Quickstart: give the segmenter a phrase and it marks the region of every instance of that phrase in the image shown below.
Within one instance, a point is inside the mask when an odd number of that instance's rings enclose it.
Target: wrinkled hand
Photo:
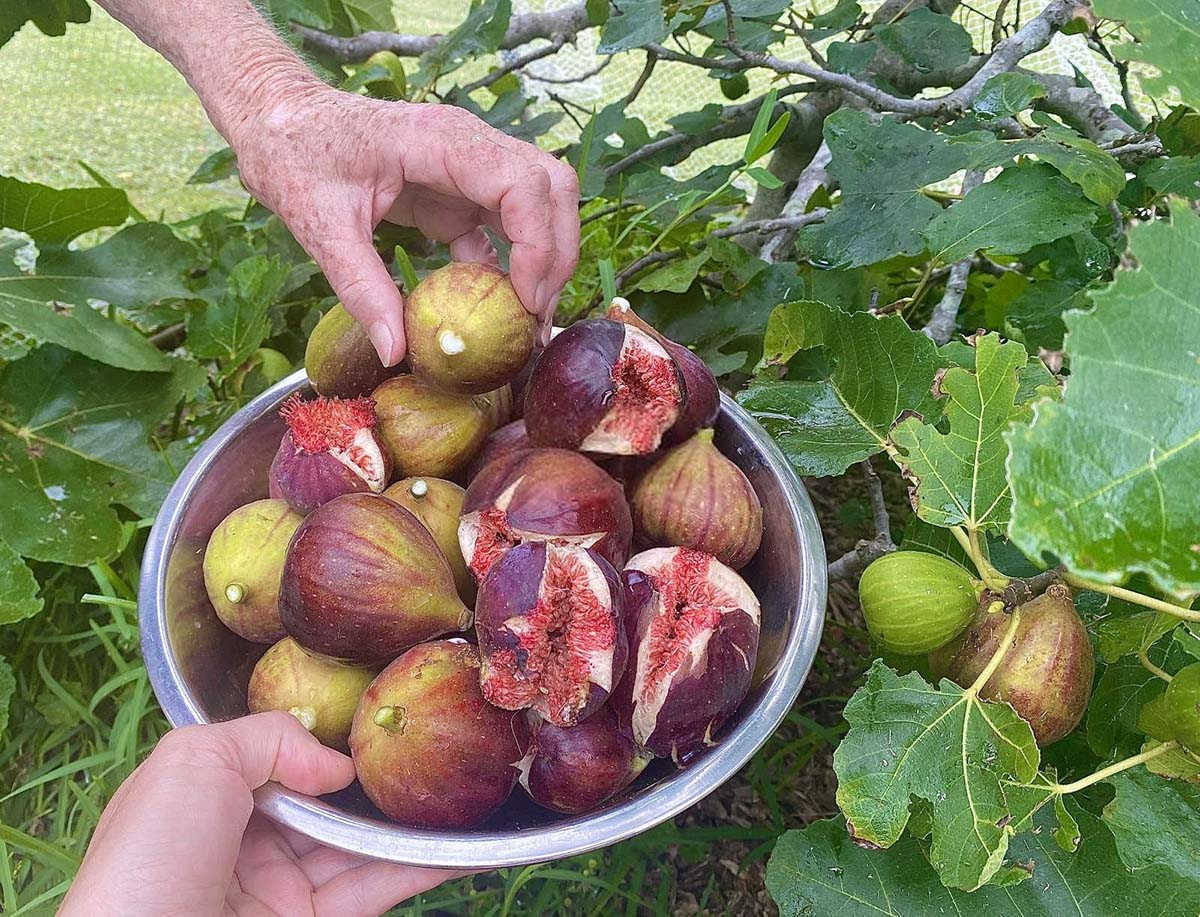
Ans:
[[[577,264],[579,243],[578,184],[574,169],[531,145],[505,135],[464,110],[448,105],[378,101],[320,86],[274,100],[270,110],[230,131],[242,179],[264,204],[278,214],[324,272],[342,303],[366,328],[387,366],[399,362],[405,351],[402,298],[372,244],[372,230],[382,220],[412,226],[433,240],[448,243],[455,260],[495,261],[495,253],[481,227],[487,226],[511,242],[510,275],[517,293],[527,310],[539,317],[545,339],[559,294]]]
[[[373,861],[322,846],[253,813],[252,790],[272,779],[306,794],[322,794],[346,787],[355,776],[351,759],[319,744],[291,715],[273,711],[217,725],[185,727],[170,732],[118,790],[103,813],[78,874],[60,912],[60,917],[164,915],[334,915],[338,917],[374,917],[400,901],[461,874]]]

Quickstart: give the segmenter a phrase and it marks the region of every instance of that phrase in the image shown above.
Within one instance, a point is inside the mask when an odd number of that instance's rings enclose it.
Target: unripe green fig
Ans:
[[[722,93],[727,99],[735,100],[743,96],[749,92],[749,85],[748,78],[743,73],[739,73],[721,79],[719,82]]]
[[[1009,702],[1020,717],[1029,723],[1039,746],[1046,746],[1068,735],[1081,720],[1090,699],[1095,667],[1094,651],[1083,622],[1075,609],[1069,587],[1055,583],[1044,594],[1017,608],[1020,617],[1010,645],[979,694],[983,699]],[[1011,615],[1002,610],[989,611],[980,610],[968,629],[956,640],[930,654],[930,666],[937,677],[946,677],[967,688],[981,675],[996,652],[1011,623]]]
[[[346,663],[305,650],[289,636],[271,646],[254,667],[248,686],[248,708],[251,713],[278,710],[290,712],[323,744],[348,753],[348,738],[354,713],[363,693],[378,672],[379,668]]]
[[[368,394],[385,379],[392,375],[394,370],[384,367],[365,329],[341,304],[337,302],[320,320],[309,336],[305,352],[305,368],[310,381],[320,395],[344,398],[353,398]]]
[[[1171,737],[1186,749],[1194,754],[1200,754],[1200,663],[1193,663],[1180,670],[1173,678],[1163,696],[1165,713],[1172,731]]]
[[[860,578],[859,595],[868,630],[876,642],[884,651],[904,655],[924,653],[939,647],[962,632],[978,607],[978,583],[965,568],[946,558],[919,551],[896,551],[878,558],[867,567]]]
[[[464,489],[451,481],[432,477],[411,477],[397,482],[384,491],[383,495],[410,511],[427,529],[444,555],[452,571],[460,597],[469,605],[473,604],[476,593],[475,580],[467,568],[458,539],[458,530],[465,493]]]
[[[427,275],[408,295],[405,308],[405,326],[410,364],[415,375],[449,391],[476,394],[492,391],[512,380],[526,366],[534,347],[536,320],[523,306],[506,274],[493,266],[472,262],[454,262]]]
[[[410,374],[402,374],[386,380],[372,393],[381,438],[396,471],[403,476],[449,477],[469,463],[493,429],[494,407],[476,397],[444,390]]]
[[[252,359],[252,363],[260,372],[268,384],[273,384],[284,378],[292,372],[292,363],[284,354],[271,348],[262,347],[257,350]]]
[[[251,642],[272,643],[286,635],[277,609],[280,583],[289,541],[304,518],[281,499],[267,499],[253,502],[234,510],[219,524],[210,537],[204,556],[203,573],[206,590],[218,617],[232,631]]]

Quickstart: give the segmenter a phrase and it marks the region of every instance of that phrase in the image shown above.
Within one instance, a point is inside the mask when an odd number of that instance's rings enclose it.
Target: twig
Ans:
[[[622,107],[626,108],[634,102],[646,84],[653,72],[659,59],[657,53],[652,50],[647,50],[645,63],[643,68],[632,87],[622,100]]]
[[[554,77],[532,73],[525,74],[528,78],[539,83],[558,85],[567,85],[582,82],[600,73],[613,62],[614,57],[610,55],[603,60],[599,65],[581,74],[567,77]]]
[[[684,250],[665,251],[651,252],[642,256],[615,275],[614,284],[616,289],[621,289],[625,281],[647,267],[652,265],[666,262],[680,257],[684,254]]]
[[[493,71],[461,88],[462,92],[469,93],[477,89],[490,85],[508,74],[525,66],[532,62],[557,53],[567,42],[567,35],[559,35],[554,37],[548,45],[534,50],[517,58],[497,70]]]
[[[171,350],[178,346],[183,341],[185,330],[185,324],[181,322],[166,327],[150,335],[148,339],[151,344],[160,349]]]
[[[876,536],[869,540],[860,540],[855,547],[830,563],[827,569],[827,576],[830,581],[849,579],[856,576],[877,558],[896,550],[890,531],[890,522],[880,480],[868,459],[859,464],[866,478]]]
[[[830,183],[830,177],[826,169],[831,160],[831,152],[827,144],[822,140],[809,163],[798,177],[795,188],[781,209],[780,214],[781,218],[791,218],[803,212],[812,196],[819,187],[826,186]],[[794,235],[794,228],[789,226],[779,231],[762,245],[758,256],[763,260],[773,264]]]
[[[1042,594],[1051,585],[1056,582],[1060,582],[1063,568],[1060,566],[1024,579],[1013,579],[999,594],[999,598],[1004,602],[1006,607],[1013,608],[1023,604]]]
[[[1144,141],[1134,142],[1104,148],[1109,154],[1127,164],[1131,164],[1159,157],[1165,154],[1161,140],[1157,138],[1152,138]]]
[[[921,331],[938,345],[946,344],[950,340],[957,325],[957,318],[961,303],[966,291],[968,278],[973,261],[973,255],[968,255],[953,265],[950,271],[943,297],[934,308],[929,321]],[[963,197],[980,184],[984,176],[983,171],[971,170],[964,175],[961,192]]]

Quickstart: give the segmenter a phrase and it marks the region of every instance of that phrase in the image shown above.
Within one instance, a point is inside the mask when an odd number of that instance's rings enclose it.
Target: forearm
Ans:
[[[236,148],[238,137],[269,113],[283,98],[313,90],[323,85],[289,46],[275,32],[249,0],[201,0],[188,4],[167,0],[96,0],[102,6],[134,32],[144,42],[157,50],[179,70],[199,97],[216,129]]]

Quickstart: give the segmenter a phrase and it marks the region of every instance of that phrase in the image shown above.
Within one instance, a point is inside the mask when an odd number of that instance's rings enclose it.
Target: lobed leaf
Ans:
[[[130,211],[128,199],[124,190],[108,187],[57,189],[35,183],[27,183],[0,174],[0,226],[26,233],[42,246],[64,244],[84,233],[100,227],[121,225],[128,218]]]
[[[1113,834],[1121,861],[1130,869],[1137,870],[1158,866],[1173,873],[1175,881],[1200,886],[1200,860],[1195,856],[1197,832],[1200,828],[1200,786],[1158,776],[1142,767],[1116,774],[1107,781],[1115,790],[1115,797],[1103,808],[1103,820]]]
[[[1096,0],[1095,7],[1097,16],[1124,21],[1137,40],[1116,46],[1115,53],[1119,59],[1145,62],[1158,69],[1156,73],[1139,70],[1139,80],[1144,91],[1156,95],[1169,94],[1172,88],[1177,88],[1183,102],[1194,107],[1200,107],[1200,67],[1195,49],[1200,41],[1200,17],[1194,0]]]

